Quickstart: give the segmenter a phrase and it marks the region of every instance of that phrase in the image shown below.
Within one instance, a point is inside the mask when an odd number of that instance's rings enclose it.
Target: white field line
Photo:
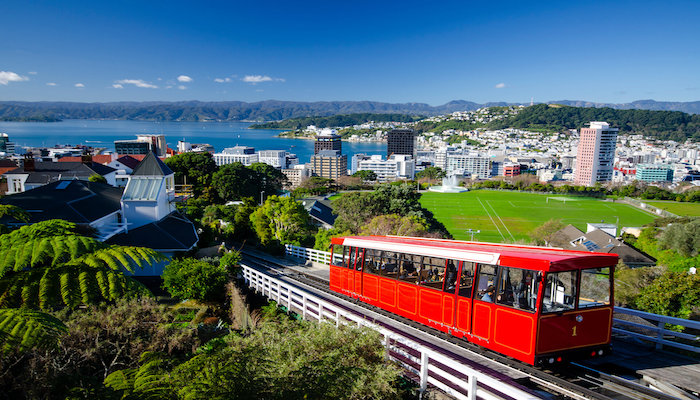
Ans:
[[[486,200],[486,204],[490,207],[494,214],[496,216],[503,226],[508,234],[510,235],[513,241],[514,242],[515,242],[515,238],[507,227],[507,226],[498,214],[495,209],[492,205],[488,200]]]
[[[508,201],[509,203],[512,207],[517,208],[511,201]]]
[[[504,241],[506,240],[504,235],[503,234],[495,221],[491,216],[491,215],[482,202],[479,197],[476,197],[479,202],[484,210],[487,214],[496,228],[498,232],[502,237],[502,238]]]

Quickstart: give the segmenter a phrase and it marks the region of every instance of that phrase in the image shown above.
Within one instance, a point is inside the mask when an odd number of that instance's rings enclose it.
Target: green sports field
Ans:
[[[619,226],[641,226],[650,222],[654,219],[653,215],[628,205],[584,197],[574,197],[548,194],[502,191],[476,190],[457,194],[428,192],[423,193],[420,201],[423,206],[432,212],[437,220],[443,223],[450,233],[457,239],[471,239],[466,229],[481,230],[474,236],[475,240],[491,242],[511,242],[521,239],[529,240],[528,233],[550,219],[561,219],[564,224],[571,224],[585,231],[586,223],[597,223],[601,222],[614,223],[619,219]]]
[[[670,212],[679,216],[700,216],[700,203],[679,202],[671,201],[662,201],[640,200],[643,202]]]

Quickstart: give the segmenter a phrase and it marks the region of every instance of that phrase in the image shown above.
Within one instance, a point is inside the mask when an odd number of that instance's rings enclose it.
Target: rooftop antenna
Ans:
[[[531,97],[531,101],[530,106],[533,106],[534,104],[534,97]]]

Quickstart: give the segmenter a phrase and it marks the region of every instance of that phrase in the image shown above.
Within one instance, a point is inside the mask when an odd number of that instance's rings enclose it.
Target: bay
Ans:
[[[110,120],[65,120],[60,122],[49,123],[29,122],[0,122],[0,131],[8,134],[17,147],[52,147],[56,145],[86,145],[94,147],[103,147],[110,151],[114,151],[114,140],[135,139],[137,134],[163,134],[169,147],[176,149],[178,140],[184,140],[193,143],[209,143],[219,152],[225,148],[240,145],[254,147],[256,151],[265,150],[284,150],[297,155],[301,164],[309,161],[314,148],[313,140],[284,138],[276,136],[284,130],[266,129],[247,129],[253,123],[243,122],[166,122]],[[353,154],[362,153],[371,155],[386,154],[386,143],[370,142],[344,142],[342,144],[342,153],[348,155],[348,162]]]

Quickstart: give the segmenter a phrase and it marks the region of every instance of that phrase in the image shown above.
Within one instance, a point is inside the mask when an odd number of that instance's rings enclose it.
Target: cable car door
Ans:
[[[470,333],[471,329],[472,315],[472,295],[474,276],[474,263],[470,262],[464,261],[460,263],[460,274],[456,292],[455,305],[456,313],[455,326],[458,336],[464,335]]]
[[[365,249],[361,248],[358,248],[354,267],[350,274],[352,275],[353,285],[352,285],[354,293],[353,292],[353,297],[357,297],[362,296],[362,276],[364,261],[364,257]]]
[[[471,331],[473,336],[484,341],[490,341],[492,334],[492,326],[494,317],[495,309],[494,301],[496,300],[497,270],[496,265],[478,264],[478,273],[475,286],[472,304],[472,318]]]

